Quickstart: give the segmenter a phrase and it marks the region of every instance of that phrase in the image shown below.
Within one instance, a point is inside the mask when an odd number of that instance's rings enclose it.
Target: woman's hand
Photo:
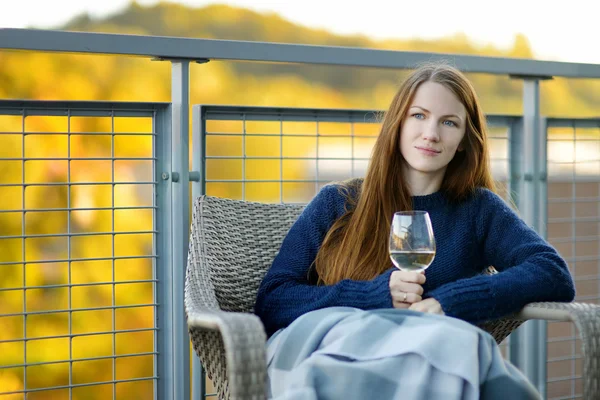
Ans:
[[[405,309],[409,308],[413,304],[419,303],[422,299],[423,289],[422,284],[424,284],[426,279],[424,274],[422,273],[403,271],[393,271],[390,277],[389,286],[394,308]]]
[[[412,310],[427,313],[439,314],[440,315],[445,315],[440,303],[434,298],[427,298],[427,299],[414,303],[409,306],[409,309]]]

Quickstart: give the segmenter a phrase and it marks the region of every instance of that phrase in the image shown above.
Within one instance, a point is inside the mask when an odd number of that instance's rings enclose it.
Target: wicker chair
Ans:
[[[189,332],[194,349],[200,358],[209,378],[214,382],[220,399],[264,399],[266,387],[265,332],[261,321],[252,313],[259,284],[275,256],[284,237],[305,206],[286,204],[267,204],[202,196],[194,202],[185,290],[185,305]],[[535,303],[527,306],[513,318],[494,321],[485,324],[481,327],[491,333],[499,343],[526,319],[537,319],[573,321],[581,334],[584,359],[583,377],[584,381],[584,400],[600,399],[599,383],[600,379],[600,306],[578,303]]]

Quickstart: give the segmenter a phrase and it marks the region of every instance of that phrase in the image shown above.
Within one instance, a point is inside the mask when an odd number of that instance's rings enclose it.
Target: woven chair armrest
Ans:
[[[553,302],[540,302],[538,303],[531,303],[527,305],[519,312],[514,315],[513,318],[523,320],[538,319],[552,321],[575,322],[576,318],[581,318],[586,321],[593,316],[597,317],[600,310],[600,306],[594,304],[573,302],[569,303]]]
[[[266,399],[266,334],[262,323],[258,317],[253,314],[210,310],[192,311],[188,310],[187,321],[189,331],[195,346],[217,347],[222,344],[224,348],[228,384],[229,400],[249,400]],[[208,331],[219,335],[204,335]],[[202,342],[198,344],[199,338],[204,338]],[[206,343],[206,338],[213,338],[209,339]]]
[[[515,315],[515,318],[524,320],[533,319],[540,319],[552,321],[570,321],[575,324],[581,336],[582,343],[583,369],[583,398],[587,400],[596,399],[600,399],[600,306],[593,304],[572,302],[568,303],[545,302],[543,303],[532,303],[523,308],[523,310]]]

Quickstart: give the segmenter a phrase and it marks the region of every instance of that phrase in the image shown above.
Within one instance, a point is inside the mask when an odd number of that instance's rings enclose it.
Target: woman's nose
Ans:
[[[431,123],[426,124],[427,126],[425,127],[422,135],[424,139],[430,141],[435,142],[439,141],[439,136],[438,125],[432,121]]]

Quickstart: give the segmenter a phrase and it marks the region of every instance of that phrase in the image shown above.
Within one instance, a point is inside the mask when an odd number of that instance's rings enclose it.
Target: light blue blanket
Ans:
[[[310,312],[297,319],[288,327],[275,333],[267,343],[267,356],[270,398],[279,400],[372,399],[475,400],[540,399],[539,394],[520,372],[503,358],[493,337],[479,328],[458,319],[404,310],[388,309],[366,311],[345,307],[333,307]]]

